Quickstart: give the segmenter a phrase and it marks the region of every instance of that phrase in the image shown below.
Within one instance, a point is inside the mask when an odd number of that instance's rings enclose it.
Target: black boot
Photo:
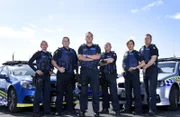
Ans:
[[[99,112],[95,112],[97,113],[94,113],[94,117],[99,117]]]
[[[79,117],[85,117],[85,112],[80,111],[82,112],[79,113]]]
[[[104,109],[99,113],[104,114],[109,114],[109,110],[108,109]]]

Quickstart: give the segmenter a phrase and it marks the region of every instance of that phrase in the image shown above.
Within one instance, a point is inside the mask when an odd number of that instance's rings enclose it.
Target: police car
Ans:
[[[2,64],[4,65],[1,67],[0,68],[0,106],[7,106],[10,112],[16,112],[21,110],[23,106],[24,107],[32,107],[34,98],[35,88],[32,83],[32,76],[36,73],[26,64],[29,62],[25,61],[10,61]],[[56,78],[55,74],[52,74],[51,77],[51,102],[52,106],[54,106],[56,99]],[[78,86],[75,86],[74,95],[74,106],[79,102],[76,97],[77,97],[79,92]],[[66,105],[65,98],[63,104]]]
[[[169,110],[177,110],[178,106],[178,105],[180,102],[180,58],[163,58],[158,60],[158,77],[157,86],[156,93],[157,91],[156,101],[156,105],[159,106],[168,106],[169,108]],[[126,99],[125,92],[124,83],[124,79],[121,75],[120,78],[117,79],[118,95],[119,95],[120,104],[124,104],[125,102],[125,97]],[[147,96],[145,90],[145,86],[143,82],[143,77],[142,73],[140,74],[141,90],[142,102],[143,104],[147,104]],[[132,96],[134,99],[133,93]]]

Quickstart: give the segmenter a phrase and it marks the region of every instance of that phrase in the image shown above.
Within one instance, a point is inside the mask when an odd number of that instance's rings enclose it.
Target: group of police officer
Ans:
[[[29,61],[29,65],[36,73],[36,79],[37,79],[33,111],[33,116],[37,117],[41,116],[39,112],[39,105],[41,94],[43,94],[43,100],[44,114],[47,115],[51,114],[50,105],[50,76],[53,72],[54,67],[58,70],[57,75],[57,92],[56,107],[56,111],[55,116],[62,116],[62,109],[63,95],[66,94],[66,97],[68,114],[74,114],[73,103],[73,90],[75,81],[74,80],[74,70],[76,70],[76,74],[78,74],[78,67],[80,66],[80,81],[81,86],[80,101],[80,112],[77,114],[81,117],[85,117],[85,113],[88,108],[88,84],[90,84],[92,91],[92,104],[94,113],[94,117],[99,117],[99,113],[108,114],[109,112],[109,101],[111,97],[113,109],[115,112],[116,116],[120,116],[120,108],[119,101],[117,93],[117,82],[116,84],[117,73],[116,64],[117,56],[115,52],[111,50],[111,43],[106,43],[104,49],[105,47],[105,52],[101,54],[101,49],[97,44],[93,44],[93,34],[89,31],[86,35],[86,44],[82,44],[78,50],[78,56],[75,51],[75,50],[69,47],[70,41],[69,37],[64,37],[62,41],[63,47],[59,48],[55,51],[53,57],[47,50],[48,44],[46,41],[42,41],[40,47],[41,45],[42,50],[35,53]],[[133,89],[135,101],[135,110],[133,113],[134,115],[138,115],[142,114],[142,109],[140,89],[139,69],[143,69],[144,79],[146,90],[148,96],[149,110],[148,109],[149,115],[154,116],[156,112],[156,99],[157,67],[158,51],[157,47],[153,44],[151,44],[152,38],[151,34],[146,34],[145,41],[145,46],[142,47],[139,52],[133,49],[135,44],[133,40],[129,40],[127,43],[128,50],[125,54],[123,60],[123,70],[122,74],[125,79],[126,100],[125,109],[121,112],[127,113],[131,113],[132,97],[132,89]],[[101,112],[99,112],[99,90],[100,84],[102,88],[103,108]],[[108,91],[109,86],[111,96],[109,96]],[[36,60],[36,67],[32,64]],[[101,72],[101,79],[100,81],[99,76]],[[97,67],[100,66],[100,69]]]

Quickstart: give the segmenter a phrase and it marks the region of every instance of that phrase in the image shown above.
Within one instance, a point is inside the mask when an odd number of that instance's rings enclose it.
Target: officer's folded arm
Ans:
[[[78,54],[78,59],[81,61],[93,61],[93,59],[85,57],[88,55],[86,55]]]
[[[64,69],[58,66],[55,60],[52,60],[51,62],[53,66],[61,72],[64,72]]]
[[[153,55],[150,60],[144,67],[144,69],[146,69],[153,65],[155,62],[157,58],[157,55]]]
[[[94,59],[92,60],[96,60],[100,59],[101,55],[100,54],[96,54],[94,55],[87,55],[87,58]]]
[[[138,68],[139,69],[144,67],[145,65],[145,61],[144,60],[140,62],[140,64],[135,68]]]

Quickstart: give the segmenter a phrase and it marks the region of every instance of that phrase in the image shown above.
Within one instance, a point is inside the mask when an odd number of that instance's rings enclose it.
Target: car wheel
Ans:
[[[20,110],[20,108],[17,108],[17,96],[15,90],[12,88],[11,88],[8,93],[8,109],[9,111],[14,113],[15,112],[21,111]]]
[[[179,93],[178,89],[175,85],[173,86],[172,87],[170,93],[169,101],[170,103],[169,110],[174,111],[178,109]]]

